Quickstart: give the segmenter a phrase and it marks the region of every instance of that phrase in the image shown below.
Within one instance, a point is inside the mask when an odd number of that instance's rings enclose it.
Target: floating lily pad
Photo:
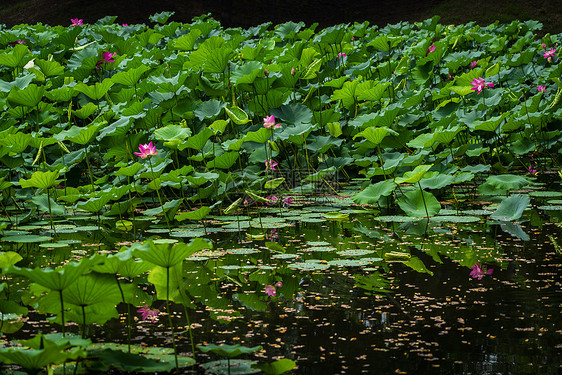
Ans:
[[[533,197],[542,197],[551,198],[558,197],[562,197],[562,192],[556,191],[531,191],[533,192],[529,192],[528,194]]]
[[[227,253],[230,254],[246,255],[255,253],[259,253],[260,251],[259,249],[251,248],[239,248],[237,249],[233,249],[227,250]]]
[[[156,244],[169,244],[176,243],[180,242],[176,239],[166,238],[159,238],[161,239],[156,239],[152,241]]]
[[[194,237],[201,237],[205,236],[205,232],[204,231],[192,230],[173,230],[169,233],[171,237],[183,237],[187,238]]]
[[[467,210],[461,211],[464,215],[477,216],[487,216],[494,212],[492,210],[476,209],[474,210]]]
[[[327,246],[332,245],[328,242],[324,241],[308,241],[307,244],[309,246]]]
[[[232,215],[226,215],[224,216],[213,216],[212,218],[216,220],[225,222],[226,221],[246,221],[251,219],[251,217],[249,216],[242,215],[238,216]]]
[[[209,257],[205,256],[190,256],[192,257],[188,257],[184,260],[193,261],[204,261],[209,260]]]
[[[301,251],[310,252],[329,252],[337,250],[335,247],[329,246],[311,246],[313,247],[306,248]]]
[[[146,229],[145,232],[147,233],[158,234],[162,234],[170,232],[168,229],[162,228],[152,228],[150,229]]]
[[[276,259],[291,259],[298,258],[299,256],[298,254],[284,253],[279,253],[271,255],[271,258]]]
[[[352,259],[339,259],[337,260],[332,260],[328,262],[328,264],[341,267],[359,267],[364,266],[369,264],[371,262],[360,259],[356,259],[358,260]]]
[[[422,220],[419,218],[407,216],[389,215],[391,216],[384,216],[374,217],[375,220],[386,222],[409,222],[418,220]]]
[[[308,262],[292,263],[287,266],[290,268],[299,270],[304,271],[309,271],[324,270],[330,267],[330,265],[326,263],[321,263],[306,261]]]
[[[304,217],[306,218],[301,218],[300,221],[306,223],[319,223],[324,222],[327,220],[322,218]]]
[[[536,207],[541,210],[550,211],[558,211],[562,210],[562,205],[545,205],[541,206]]]
[[[341,256],[361,256],[369,254],[374,253],[374,250],[360,249],[350,249],[346,250],[338,251],[337,254]]]
[[[562,205],[562,199],[557,199],[553,200],[548,200],[547,203],[549,205]]]
[[[70,246],[70,244],[61,242],[58,242],[54,243],[43,243],[39,244],[39,247],[46,248],[59,248],[66,247]]]
[[[44,242],[52,240],[52,237],[48,236],[35,235],[31,234],[27,234],[23,235],[18,235],[8,236],[2,237],[2,241],[10,242],[23,243],[37,243]]]
[[[230,223],[222,226],[223,229],[246,229],[250,227],[250,223],[246,221],[240,221],[242,222],[234,223]]]
[[[29,231],[21,230],[7,230],[2,233],[6,236],[12,236],[25,235],[30,234]]]

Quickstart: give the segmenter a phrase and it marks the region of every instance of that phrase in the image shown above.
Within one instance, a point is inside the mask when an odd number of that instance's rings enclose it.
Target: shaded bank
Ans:
[[[90,23],[108,15],[118,16],[118,22],[131,24],[148,22],[148,16],[161,11],[174,11],[175,15],[171,20],[189,22],[193,17],[209,13],[227,27],[248,27],[270,21],[276,24],[288,21],[303,21],[308,25],[317,22],[322,27],[341,23],[366,21],[381,26],[402,21],[420,21],[438,14],[443,24],[458,24],[474,21],[484,25],[495,21],[506,22],[517,19],[522,20],[534,19],[542,22],[544,32],[557,33],[562,32],[562,11],[558,0],[535,0],[527,1],[497,0],[493,2],[481,0],[472,1],[454,0],[449,1],[437,0],[420,1],[416,0],[385,0],[371,1],[361,0],[349,2],[311,0],[262,2],[246,0],[184,0],[136,1],[132,7],[130,2],[106,0],[93,1],[77,0],[18,0],[0,6],[0,24],[6,24],[8,28],[21,23],[35,24],[39,22],[51,25],[68,25],[70,18],[81,18]]]

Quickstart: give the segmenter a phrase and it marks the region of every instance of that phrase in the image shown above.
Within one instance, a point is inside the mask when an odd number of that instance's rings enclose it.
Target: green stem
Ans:
[[[179,366],[178,364],[177,351],[175,339],[175,334],[174,327],[172,319],[172,315],[169,306],[169,287],[170,277],[169,272],[170,268],[168,266],[166,269],[167,278],[166,281],[166,309],[168,314],[169,320],[169,325],[171,329],[173,347],[174,353],[176,370]]]
[[[59,292],[61,307],[61,314],[62,332],[64,338],[65,336],[65,329],[64,310],[64,304],[63,299],[62,288]]]

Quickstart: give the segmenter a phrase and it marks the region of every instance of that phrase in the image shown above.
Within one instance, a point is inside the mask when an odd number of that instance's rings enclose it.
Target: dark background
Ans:
[[[148,16],[161,11],[176,11],[170,21],[190,22],[193,17],[209,13],[226,27],[248,27],[270,21],[276,24],[288,21],[304,21],[308,26],[317,21],[321,27],[342,23],[368,21],[379,26],[402,21],[420,21],[436,15],[441,16],[441,24],[463,24],[473,20],[484,26],[497,20],[503,23],[517,19],[522,21],[532,19],[541,21],[544,25],[543,31],[553,34],[562,33],[562,0],[370,0],[340,1],[298,0],[273,1],[239,0],[133,0],[129,1],[99,0],[0,0],[0,23],[10,27],[21,23],[34,24],[39,22],[50,25],[70,25],[70,18],[81,18],[89,24],[107,15],[118,16],[117,22],[130,24],[139,23],[149,23]]]

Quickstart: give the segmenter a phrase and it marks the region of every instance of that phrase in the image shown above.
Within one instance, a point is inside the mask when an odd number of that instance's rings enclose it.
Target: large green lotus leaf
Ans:
[[[429,178],[427,173],[420,182],[422,189],[440,189],[451,184],[461,182],[456,180],[456,176],[451,175],[447,174],[440,174],[437,172],[429,172],[429,174],[435,174]]]
[[[224,344],[222,345],[210,344],[205,345],[197,345],[198,349],[206,353],[210,351],[222,357],[229,358],[234,358],[242,354],[249,354],[262,349],[262,346],[248,347],[237,344],[233,345],[228,345]]]
[[[151,269],[147,279],[149,282],[153,284],[156,290],[156,298],[160,300],[169,300],[178,303],[182,303],[183,297],[185,294],[182,295],[181,290],[183,278],[183,265],[181,261],[180,262],[170,267],[164,267],[156,266]]]
[[[146,71],[150,70],[149,66],[144,65],[140,65],[140,66],[136,68],[132,68],[126,71],[119,72],[113,75],[111,79],[114,83],[121,84],[127,86],[132,86],[136,85],[139,80]]]
[[[476,120],[472,122],[472,123],[468,125],[471,130],[474,131],[478,130],[485,131],[489,131],[494,132],[507,115],[504,112],[504,114],[497,116],[491,118],[487,120]]]
[[[102,325],[112,319],[118,319],[119,315],[118,311],[115,307],[118,303],[122,302],[121,295],[117,286],[114,276],[109,276],[113,281],[117,294],[114,294],[111,299],[105,300],[99,303],[84,306],[84,309],[80,306],[68,303],[65,299],[65,322],[74,322],[80,325],[84,325],[84,319],[87,326],[94,324]],[[59,308],[58,312],[52,312],[58,314],[52,318],[49,318],[49,321],[61,325],[62,321]],[[124,293],[130,290],[128,286],[134,284],[126,284],[122,286]],[[60,303],[57,303],[57,307],[60,307]],[[138,301],[134,300],[135,304]]]
[[[30,134],[19,132],[11,134],[4,134],[0,139],[0,143],[7,148],[5,148],[6,152],[21,153],[27,148],[32,141],[33,136]]]
[[[53,269],[49,267],[45,269],[37,268],[33,269],[13,267],[9,268],[9,272],[23,276],[35,283],[47,288],[58,291],[63,290],[76,281],[79,276],[89,271],[89,267],[90,267],[99,262],[101,258],[94,258],[97,260],[93,260],[88,258],[84,258],[79,262],[70,262],[57,269]]]
[[[48,77],[55,76],[63,75],[64,73],[64,67],[60,65],[60,63],[56,61],[52,61],[39,59],[34,60],[34,64],[38,66],[41,70],[44,75]]]
[[[433,165],[418,165],[411,171],[407,172],[401,177],[394,178],[397,184],[407,183],[414,184],[421,180]]]
[[[80,202],[76,204],[76,208],[88,211],[89,212],[96,213],[102,210],[105,206],[111,199],[111,197],[109,194],[105,194],[99,197],[94,197],[89,199],[85,202]]]
[[[200,366],[205,370],[206,373],[217,375],[245,375],[257,373],[261,371],[251,367],[258,363],[255,361],[239,359],[231,359],[229,360],[218,360],[205,363]],[[230,317],[227,320],[222,317],[226,314],[223,312],[213,313],[212,311],[211,316],[215,315],[214,319],[224,323],[229,322],[233,319],[239,317],[239,313],[237,314],[229,313]]]
[[[439,202],[432,193],[423,191],[424,190],[416,189],[407,192],[396,200],[401,209],[406,212],[407,215],[413,217],[424,217],[433,216],[439,212],[441,208],[441,206]]]
[[[171,124],[173,125],[168,125],[162,128],[156,129],[154,132],[155,137],[157,140],[168,141],[177,140],[182,141],[191,135],[191,130],[180,125],[175,125]]]
[[[321,67],[322,59],[317,59],[313,61],[306,67],[306,68],[303,74],[302,73],[302,78],[308,80],[312,79],[316,79],[319,71]]]
[[[306,123],[302,123],[295,126],[289,126],[284,129],[279,135],[279,140],[288,140],[293,143],[299,146],[302,146],[310,133],[315,129],[311,124]]]
[[[99,135],[95,138],[99,141],[107,136],[125,136],[133,124],[133,120],[134,120],[133,116],[124,116],[115,121],[110,125],[103,127]]]
[[[192,184],[197,185],[195,186],[200,186],[210,181],[215,181],[221,176],[217,173],[210,172],[204,173],[203,173],[196,172],[191,175],[187,176],[186,179]]]
[[[205,127],[195,135],[191,136],[185,141],[178,145],[178,150],[183,150],[186,148],[190,148],[198,151],[202,150],[205,145],[211,136],[215,135],[212,130],[206,127]]]
[[[521,176],[509,174],[503,174],[501,175],[494,175],[490,176],[486,179],[486,183],[491,185],[498,189],[505,190],[515,189],[519,189],[527,185],[531,182],[528,178]]]
[[[353,137],[354,140],[357,137],[362,137],[366,139],[375,145],[375,146],[381,143],[384,138],[390,133],[395,135],[399,134],[392,129],[385,127],[375,127],[371,126],[360,132]]]
[[[56,216],[63,216],[66,212],[65,207],[56,203],[55,201],[46,194],[40,194],[42,195],[35,196],[30,200],[37,206],[40,211],[45,213],[49,213]],[[50,199],[50,204],[48,203]]]
[[[406,261],[402,263],[406,265],[418,272],[423,273],[427,273],[433,276],[433,272],[427,269],[425,265],[419,258],[414,256],[415,257],[411,257],[408,261]]]
[[[30,349],[22,347],[4,347],[0,348],[0,360],[7,364],[17,364],[29,370],[39,370],[49,365],[61,363],[71,359],[84,358],[86,357],[86,352],[81,348],[75,348],[71,350],[65,350],[49,340],[43,339],[43,347],[41,350],[37,349]],[[38,371],[32,371],[35,373]]]
[[[8,82],[0,79],[0,92],[9,93],[14,86],[21,90],[25,88],[32,82],[36,75],[32,74],[26,74],[28,75],[18,77],[13,81],[12,82]]]
[[[460,126],[456,125],[446,129],[436,129],[435,133],[435,141],[445,145],[449,144],[462,129]]]
[[[95,365],[96,369],[103,365],[105,369],[111,367],[122,371],[138,373],[156,373],[172,371],[175,367],[175,363],[163,362],[155,358],[154,359],[148,358],[142,354],[130,353],[126,352],[126,347],[123,351],[119,350],[107,349],[101,350],[101,349],[89,351],[89,355],[97,360]],[[179,357],[178,360],[181,367],[186,367],[195,363],[195,361],[189,357]],[[188,358],[188,362],[184,360]]]
[[[73,346],[86,346],[91,344],[91,340],[85,339],[78,335],[70,333],[66,333],[63,337],[63,333],[52,333],[44,335],[39,334],[32,338],[24,341],[20,341],[19,343],[25,346],[27,346],[33,349],[41,349],[41,347],[45,346],[45,342],[48,340],[62,348],[67,348]]]
[[[132,177],[133,176],[140,171],[143,167],[143,165],[137,162],[135,162],[135,163],[129,166],[123,167],[121,167],[116,171],[113,173],[117,176],[122,176],[120,175]]]
[[[57,179],[59,176],[59,171],[46,171],[48,172],[37,171],[32,174],[31,178],[27,180],[21,179],[19,181],[19,185],[23,188],[33,187],[41,189],[47,189],[53,186],[57,183]]]
[[[272,135],[272,131],[273,130],[262,127],[257,131],[253,132],[249,132],[243,137],[243,141],[246,142],[266,143],[271,137]]]
[[[101,83],[97,82],[93,85],[89,86],[82,82],[79,82],[74,88],[74,90],[83,93],[91,99],[96,101],[101,99],[109,90],[113,86],[114,82],[110,79],[106,77]]]
[[[21,90],[16,87],[13,87],[7,97],[8,101],[13,104],[33,107],[37,106],[43,97],[45,86],[38,86],[34,84],[31,84],[25,88]]]
[[[225,107],[225,110],[228,116],[235,124],[239,125],[243,125],[249,122],[250,122],[250,120],[246,112],[242,109],[236,106],[232,106],[234,107]]]
[[[180,50],[187,51],[188,51],[192,50],[194,46],[197,39],[202,34],[201,30],[197,29],[192,29],[189,33],[182,36],[174,40],[174,47]]]
[[[26,46],[21,44],[17,44],[17,45],[13,47],[9,53],[4,53],[0,54],[0,65],[3,65],[14,68],[16,67],[20,68],[24,66],[28,62],[31,60],[31,57],[27,56],[29,50]]]
[[[62,131],[54,136],[54,138],[60,141],[69,140],[74,143],[77,143],[83,145],[89,143],[91,139],[95,136],[98,130],[100,125],[88,125],[90,126],[82,127],[72,126],[70,129]]]
[[[203,249],[212,249],[212,244],[200,238],[196,238],[188,244],[182,243],[177,243],[173,245],[168,243],[162,244],[155,244],[154,242],[150,241],[145,242],[142,247],[139,247],[133,250],[133,254],[137,257],[161,267],[166,268],[171,267],[181,262],[186,258],[194,253]]]
[[[14,265],[18,262],[23,259],[18,253],[11,251],[7,251],[9,252],[0,252],[0,269],[6,268],[10,267]]]
[[[427,148],[431,147],[435,142],[435,138],[436,134],[434,133],[422,133],[415,138],[411,140],[407,143],[407,146],[420,149]]]
[[[297,125],[302,124],[310,124],[313,119],[312,111],[306,106],[300,103],[292,103],[287,105],[283,105],[277,109],[273,109],[269,112],[277,118],[282,120],[285,122]]]
[[[217,169],[215,168],[224,169],[229,169],[235,163],[239,156],[239,152],[227,152],[215,158],[207,163],[207,169]]]
[[[115,281],[115,278],[109,275],[104,275],[92,273],[80,276],[63,290],[64,301],[79,306],[87,306],[107,302],[108,306],[117,304],[121,298],[120,293]]]
[[[341,100],[344,107],[348,108],[348,109],[352,107],[357,101],[356,89],[359,83],[359,79],[344,82],[343,87],[334,91],[330,98],[330,101],[334,101]]]
[[[382,196],[386,196],[390,195],[397,185],[394,181],[390,180],[385,180],[369,186],[365,189],[352,197],[353,201],[357,204],[376,204]]]
[[[257,294],[254,293],[250,294],[240,293],[236,293],[232,295],[232,299],[239,302],[243,306],[248,310],[257,311],[265,311],[269,308],[266,303],[262,301],[261,297]]]
[[[273,362],[261,364],[253,365],[252,367],[260,370],[268,375],[280,375],[285,373],[295,368],[296,366],[296,362],[292,360],[286,358],[282,358]]]
[[[203,66],[203,71],[207,73],[223,73],[227,66],[231,56],[232,56],[233,52],[232,48],[221,48],[212,50],[208,55],[206,60]]]
[[[182,200],[178,198],[177,200],[173,200],[165,203],[161,206],[156,207],[151,209],[148,209],[143,212],[143,215],[148,216],[155,216],[159,214],[166,214],[167,218],[171,218],[179,208],[181,204]]]
[[[356,90],[357,98],[359,100],[365,100],[369,101],[378,102],[383,96],[386,90],[391,83],[389,82],[385,82],[381,83],[377,81],[367,81],[359,85]]]
[[[231,78],[235,84],[249,84],[253,83],[255,79],[263,73],[264,69],[262,63],[258,61],[250,61],[243,64],[243,65],[232,71]]]
[[[82,106],[79,110],[73,111],[71,112],[76,116],[81,119],[85,119],[92,115],[98,108],[98,106],[91,102],[90,102],[84,106]]]
[[[529,205],[530,201],[530,197],[527,195],[517,194],[509,197],[503,200],[497,210],[492,213],[490,217],[496,220],[503,221],[514,221],[520,218],[525,210]]]
[[[181,221],[188,219],[189,220],[197,220],[195,221],[201,220],[206,217],[211,210],[211,208],[206,206],[203,206],[196,210],[187,212],[184,212],[177,215],[175,217],[176,220]]]

